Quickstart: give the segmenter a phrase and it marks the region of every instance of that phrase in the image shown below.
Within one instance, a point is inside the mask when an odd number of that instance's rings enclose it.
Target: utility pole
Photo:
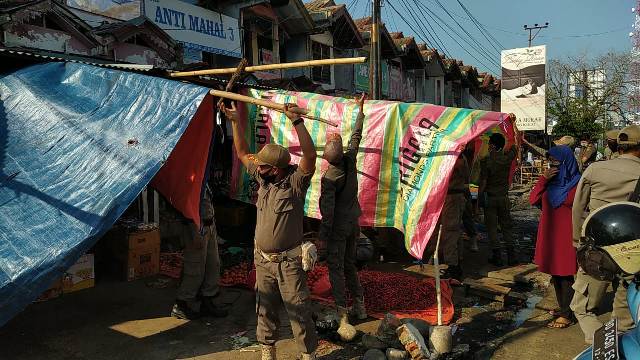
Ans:
[[[545,25],[540,26],[536,23],[533,27],[529,27],[529,26],[525,24],[524,26],[524,30],[527,31],[528,29],[529,33],[528,47],[531,47],[532,41],[538,35],[541,30],[541,29],[548,28],[549,23],[545,21]],[[538,30],[535,34],[531,34],[533,30]]]
[[[382,98],[381,89],[381,66],[380,61],[381,57],[380,36],[380,29],[381,21],[380,17],[381,11],[381,0],[372,0],[373,9],[372,20],[371,40],[370,63],[370,95],[372,99],[378,100]]]
[[[531,47],[532,41],[539,33],[543,28],[548,28],[549,24],[547,21],[544,25],[540,25],[536,23],[531,27],[526,24],[524,26],[524,30],[529,32],[528,47]],[[550,143],[549,139],[548,128],[548,120],[545,112],[544,125],[544,139],[545,143]],[[533,30],[537,30],[535,34],[532,33]],[[520,69],[519,72],[520,74]]]

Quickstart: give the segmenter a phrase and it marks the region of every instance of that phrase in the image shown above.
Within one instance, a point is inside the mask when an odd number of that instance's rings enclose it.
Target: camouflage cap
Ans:
[[[623,145],[636,145],[640,144],[640,126],[636,125],[631,125],[622,129],[619,133],[617,138],[618,144]]]
[[[279,168],[285,168],[288,166],[291,159],[289,151],[281,145],[273,144],[266,144],[256,155],[256,163],[259,165],[270,165]]]

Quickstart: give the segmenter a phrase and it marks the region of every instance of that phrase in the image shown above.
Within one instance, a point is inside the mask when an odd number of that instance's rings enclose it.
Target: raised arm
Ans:
[[[541,156],[545,156],[547,154],[547,150],[534,144],[533,144],[526,140],[527,139],[523,137],[522,140],[524,143],[525,144],[536,153]]]
[[[298,166],[304,173],[309,174],[315,172],[315,164],[317,156],[316,150],[312,139],[306,128],[302,119],[299,114],[289,110],[291,110],[296,107],[295,104],[285,104],[285,114],[292,122],[296,131],[302,151],[302,158]]]
[[[228,108],[222,103],[219,110],[223,112],[232,125],[233,137],[234,146],[238,157],[245,167],[248,169],[250,160],[249,157],[249,148],[246,140],[243,135],[243,128],[241,128],[239,124],[237,110],[234,102],[231,103],[231,108]]]
[[[347,150],[349,152],[357,153],[362,137],[364,117],[365,117],[363,109],[365,100],[367,96],[363,93],[359,101],[359,111],[354,128],[351,135]]]
[[[510,115],[512,121],[512,125],[514,132],[515,143],[516,151],[515,157],[518,165],[522,164],[521,157],[521,149],[520,138],[521,134],[517,127],[516,120],[516,115],[512,113]]]

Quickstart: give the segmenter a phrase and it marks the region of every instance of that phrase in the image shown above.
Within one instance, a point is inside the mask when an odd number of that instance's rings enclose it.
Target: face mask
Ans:
[[[269,173],[265,174],[260,174],[260,176],[265,182],[269,182],[271,183],[275,182],[276,176],[276,175]]]

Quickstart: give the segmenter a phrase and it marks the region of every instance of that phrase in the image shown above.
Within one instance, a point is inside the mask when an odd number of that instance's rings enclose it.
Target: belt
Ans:
[[[288,260],[292,260],[298,257],[302,256],[302,249],[301,244],[293,248],[282,252],[276,253],[266,253],[258,248],[256,246],[256,251],[266,260],[270,262],[279,263]]]
[[[213,218],[209,218],[207,219],[202,219],[203,226],[212,226],[214,224],[214,220]]]

